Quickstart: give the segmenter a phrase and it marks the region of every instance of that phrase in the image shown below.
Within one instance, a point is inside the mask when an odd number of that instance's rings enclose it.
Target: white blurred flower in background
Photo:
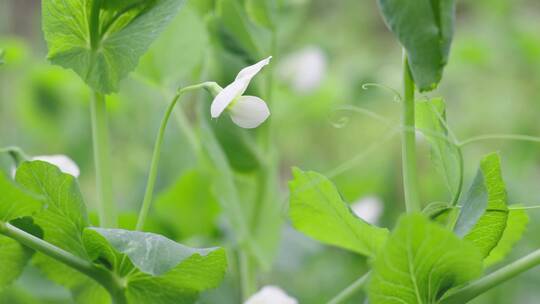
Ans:
[[[35,156],[28,159],[31,161],[43,161],[53,165],[57,167],[64,173],[69,174],[77,178],[78,178],[80,174],[80,170],[76,163],[72,159],[65,155],[44,155],[40,156]],[[12,176],[14,177],[16,172],[16,168],[12,168]]]
[[[319,47],[313,46],[308,46],[283,58],[280,62],[278,69],[280,78],[285,82],[290,83],[293,89],[301,93],[308,93],[313,91],[319,87],[323,80],[327,69],[327,59],[323,51]]]
[[[377,224],[383,212],[383,208],[384,206],[382,201],[378,197],[374,196],[368,196],[358,200],[350,206],[352,210],[357,216],[361,218],[365,221],[371,224]]]
[[[215,97],[211,105],[211,114],[212,118],[217,118],[227,109],[233,122],[243,128],[256,128],[266,120],[269,116],[270,112],[265,102],[258,97],[252,96],[243,96],[249,85],[253,77],[261,71],[263,67],[269,64],[272,57],[269,57],[241,70],[234,81],[219,92]]]
[[[244,304],[298,304],[298,301],[285,293],[281,288],[274,286],[265,286],[259,291],[255,294],[250,297]]]

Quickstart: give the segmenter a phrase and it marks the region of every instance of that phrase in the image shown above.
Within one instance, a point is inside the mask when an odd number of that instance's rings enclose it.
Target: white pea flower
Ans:
[[[285,81],[291,84],[293,89],[301,93],[308,93],[318,88],[323,80],[327,69],[327,60],[325,55],[319,47],[309,46],[287,56],[281,61],[278,69],[280,77]]]
[[[271,56],[251,66],[245,68],[240,71],[235,80],[216,95],[211,105],[211,114],[212,118],[217,118],[227,109],[233,122],[243,128],[256,128],[266,120],[269,116],[270,112],[265,102],[260,98],[253,96],[243,96],[249,85],[253,77],[260,72],[263,67],[267,65],[272,57]]]
[[[274,286],[265,286],[259,291],[255,294],[250,297],[244,304],[297,304],[298,302],[297,300],[291,297],[284,292],[281,288]]]
[[[376,224],[382,214],[383,208],[383,204],[381,200],[377,197],[373,196],[369,196],[360,199],[351,205],[352,211],[359,217],[371,224]]]
[[[40,156],[35,156],[30,158],[29,160],[33,161],[37,160],[46,162],[51,164],[57,167],[64,173],[69,174],[77,178],[79,177],[80,173],[79,167],[77,165],[72,159],[65,155],[44,155]],[[15,176],[16,168],[12,168],[12,176]]]

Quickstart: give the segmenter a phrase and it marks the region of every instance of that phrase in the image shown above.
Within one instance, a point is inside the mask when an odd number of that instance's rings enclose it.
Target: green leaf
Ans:
[[[43,207],[39,197],[23,189],[11,181],[0,171],[0,222],[6,222],[18,218],[32,215]]]
[[[293,168],[293,180],[289,182],[290,196],[290,206],[289,215],[295,228],[309,236],[321,242],[337,246],[368,256],[374,256],[386,240],[388,235],[387,229],[380,228],[369,224],[356,216],[342,199],[335,186],[324,176],[315,172],[305,172],[297,168]]]
[[[84,231],[84,241],[89,253],[96,262],[108,261],[104,265],[117,270],[119,276],[123,277],[127,286],[125,293],[129,303],[164,303],[195,303],[200,292],[217,286],[222,280],[227,267],[227,263],[224,249],[218,248],[197,249],[184,246],[157,234],[115,229],[89,228]]]
[[[441,80],[444,67],[447,61],[453,34],[455,7],[455,0],[412,0],[408,1],[396,0],[378,0],[379,5],[385,22],[406,50],[413,78],[420,91],[429,91],[435,88]]]
[[[219,204],[216,199],[211,190],[211,177],[196,168],[185,172],[176,182],[157,197],[155,205],[155,209],[157,214],[168,226],[173,228],[176,233],[177,238],[187,238],[195,236],[211,236],[215,231],[217,217],[219,214]]]
[[[31,257],[33,252],[16,241],[7,237],[0,235],[0,292],[3,287],[11,283],[20,276]]]
[[[459,195],[461,183],[461,155],[458,147],[449,135],[446,122],[446,106],[443,98],[435,98],[428,101],[418,101],[415,103],[416,113],[416,123],[418,128],[423,134],[431,146],[432,158],[436,169],[443,177],[446,185],[451,195],[456,198]]]
[[[508,217],[507,196],[502,176],[500,165],[500,157],[498,153],[491,153],[484,157],[481,162],[480,167],[469,191],[462,204],[462,209],[455,228],[456,234],[472,242],[481,250],[483,257],[487,257],[491,251],[498,243],[502,236],[505,229]]]
[[[444,294],[449,289],[467,282],[479,276],[482,271],[482,264],[481,257],[476,248],[467,241],[461,240],[450,231],[430,221],[420,214],[404,215],[399,221],[395,229],[384,246],[379,252],[374,261],[371,280],[368,287],[369,300],[371,304],[388,303],[415,304],[425,304],[436,303]]]
[[[49,49],[48,57],[52,62],[65,68],[72,69],[93,89],[98,92],[107,94],[117,91],[120,80],[124,78],[137,66],[139,59],[179,10],[184,0],[166,0],[138,1],[139,5],[118,14],[113,10],[127,4],[116,0],[106,5],[100,13],[99,28],[95,43],[91,43],[91,31],[90,27],[91,9],[95,0],[44,0],[42,5],[43,29]],[[135,2],[130,0],[130,5]]]
[[[0,66],[4,64],[5,63],[4,59],[4,55],[5,53],[3,49],[0,49]]]
[[[9,221],[21,218],[25,216],[31,215],[38,211],[42,206],[42,202],[35,196],[22,189],[12,182],[0,171],[0,234],[3,226]],[[32,251],[18,243],[18,242],[7,237],[0,235],[0,290],[6,285],[14,281],[22,272],[32,255]]]
[[[61,172],[57,167],[46,162],[38,161],[22,162],[17,170],[16,181],[27,189],[42,196],[45,203],[45,209],[34,216],[35,223],[44,231],[44,240],[69,252],[84,259],[88,259],[82,240],[82,231],[88,224],[85,205],[77,181],[73,176]],[[35,264],[52,280],[67,287],[73,287],[89,280],[84,275],[42,254],[37,254],[34,259]]]
[[[521,239],[529,221],[529,218],[525,210],[519,209],[510,209],[508,215],[508,220],[505,229],[501,238],[498,243],[484,260],[484,264],[486,267],[491,266],[503,260],[506,256],[512,249],[515,243]]]

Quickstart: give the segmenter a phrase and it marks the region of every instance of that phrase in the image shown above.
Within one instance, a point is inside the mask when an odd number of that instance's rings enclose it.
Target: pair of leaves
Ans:
[[[459,197],[461,185],[462,163],[460,148],[457,145],[456,140],[449,133],[446,120],[446,104],[442,98],[434,98],[428,101],[417,101],[415,104],[416,118],[416,126],[422,133],[431,146],[431,152],[432,160],[437,171],[443,178],[448,189],[453,198]]]
[[[472,242],[481,250],[483,257],[487,257],[491,251],[498,243],[502,236],[505,229],[508,218],[507,196],[505,186],[502,177],[500,165],[500,156],[496,153],[492,153],[483,158],[476,176],[471,187],[464,200],[461,212],[456,224],[455,229],[456,234]]]
[[[324,243],[344,248],[366,256],[374,256],[379,250],[386,240],[388,235],[387,229],[380,228],[369,224],[355,215],[346,203],[342,199],[336,187],[324,176],[315,172],[306,172],[294,167],[293,172],[294,179],[289,182],[290,196],[290,206],[289,215],[295,228],[309,236]]]
[[[420,91],[429,91],[434,89],[440,81],[447,61],[453,34],[455,7],[455,0],[378,0],[381,11],[385,21],[390,29],[396,36],[405,49],[407,54],[413,78]]]
[[[124,293],[129,303],[193,303],[197,300],[199,292],[217,286],[224,276],[227,263],[224,249],[218,248],[197,249],[184,246],[157,234],[116,229],[86,228],[83,235],[84,243],[92,260],[96,261],[114,270],[123,277],[126,288]]]
[[[507,200],[508,200],[504,182],[502,177],[500,156],[496,153],[492,153],[483,158],[476,176],[463,202],[461,212],[455,227],[456,234],[471,242],[479,248],[485,260],[484,264],[488,266],[498,262],[504,258],[524,233],[528,221],[528,217],[524,210],[508,208]]]
[[[369,301],[374,304],[399,303],[407,304],[436,303],[449,289],[467,282],[479,276],[482,271],[482,258],[475,246],[464,240],[459,239],[455,234],[436,223],[431,222],[423,214],[404,215],[399,221],[395,229],[375,258],[370,282],[368,288]]]
[[[43,29],[49,49],[48,57],[52,63],[74,70],[94,91],[106,94],[117,91],[120,80],[126,77],[136,66],[139,59],[179,10],[185,0],[154,0],[150,1],[136,0],[125,1],[79,0],[43,0],[42,7]],[[106,3],[99,8],[98,33],[92,33],[92,7],[101,3]]]
[[[0,172],[0,193],[3,193],[0,197],[0,232],[7,223],[13,220],[32,215],[42,207],[42,203],[39,198],[31,194],[19,187],[8,179],[4,174]],[[32,255],[32,252],[14,240],[0,234],[0,270],[0,290],[6,285],[10,284],[14,280],[20,275]]]
[[[126,284],[125,295],[130,303],[189,303],[193,303],[197,298],[200,291],[217,285],[223,276],[226,268],[225,254],[223,250],[215,248],[199,250],[180,245],[164,237],[154,234],[115,229],[107,230],[89,227],[84,203],[75,177],[63,173],[56,167],[44,161],[23,162],[17,170],[16,181],[27,189],[41,196],[46,208],[34,215],[35,222],[41,227],[46,241],[71,253],[84,260],[102,265],[120,277],[125,276]],[[42,254],[37,254],[34,262],[50,279],[71,289],[79,303],[91,303],[94,299],[108,299],[103,288],[78,272]],[[22,200],[13,195],[5,205],[0,203],[0,211],[5,214],[15,214],[8,217],[27,215],[21,204],[12,204]],[[150,296],[156,296],[155,301]]]

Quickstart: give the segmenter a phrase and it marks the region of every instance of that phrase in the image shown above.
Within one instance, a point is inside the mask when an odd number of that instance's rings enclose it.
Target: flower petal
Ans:
[[[45,155],[39,156],[32,157],[32,160],[37,160],[46,162],[56,166],[64,173],[69,174],[75,177],[79,177],[80,173],[79,167],[77,165],[72,159],[65,155]]]
[[[222,113],[229,105],[232,102],[243,94],[247,88],[249,84],[249,79],[239,79],[241,80],[236,80],[223,89],[213,100],[211,106],[211,117],[215,118],[219,117]]]
[[[250,297],[244,304],[298,304],[297,300],[293,298],[288,295],[280,288],[276,286],[265,286],[259,291],[255,294]]]
[[[230,109],[230,113],[232,121],[239,126],[243,128],[256,128],[266,120],[269,116],[270,112],[265,102],[261,99],[257,97],[253,96],[241,96],[234,104]]]
[[[243,78],[247,78],[250,80],[258,73],[260,72],[263,67],[269,64],[272,57],[273,56],[270,56],[256,63],[241,70],[238,74],[235,81],[240,79]]]
[[[225,87],[213,100],[211,106],[211,117],[215,118],[219,117],[222,113],[228,106],[232,102],[243,94],[247,89],[252,78],[266,65],[270,62],[271,56],[251,66],[245,68],[240,71],[236,78],[234,82]]]
[[[373,196],[369,196],[360,199],[356,202],[351,205],[352,211],[359,217],[371,224],[376,224],[382,215],[384,203],[377,197]]]

